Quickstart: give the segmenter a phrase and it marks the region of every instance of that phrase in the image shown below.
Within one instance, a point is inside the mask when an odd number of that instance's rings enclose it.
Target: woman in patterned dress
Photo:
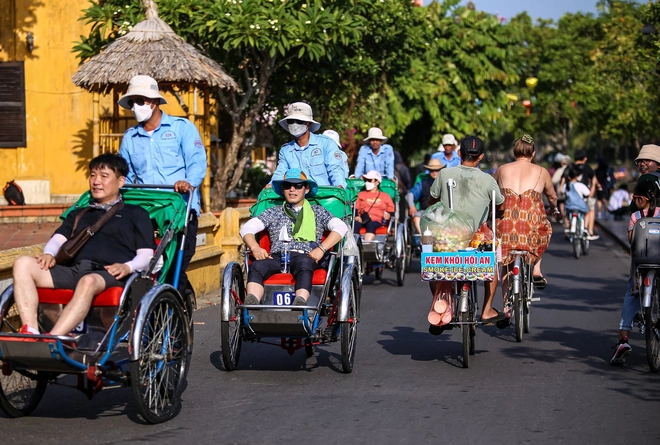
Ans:
[[[504,206],[505,210],[503,218],[497,222],[497,233],[501,238],[503,265],[507,267],[514,259],[507,254],[512,250],[524,250],[530,253],[526,261],[534,263],[533,278],[534,284],[537,289],[543,289],[548,283],[541,270],[541,257],[549,245],[552,232],[552,228],[545,211],[542,195],[546,195],[553,213],[557,213],[557,198],[550,174],[545,168],[534,164],[535,150],[533,140],[529,135],[525,135],[514,142],[513,152],[516,160],[499,168],[494,175],[505,198]],[[507,300],[506,292],[508,284],[506,278],[502,280],[505,303]]]

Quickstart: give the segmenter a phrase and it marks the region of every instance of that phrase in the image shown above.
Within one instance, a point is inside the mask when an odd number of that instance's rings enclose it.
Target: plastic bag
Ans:
[[[436,288],[429,313],[427,319],[430,324],[438,326],[446,325],[452,321],[453,317],[453,307],[452,284],[451,282],[436,282]]]
[[[466,213],[450,209],[440,202],[428,207],[421,216],[420,227],[424,231],[428,228],[433,234],[433,252],[455,252],[467,248],[474,232],[476,228],[472,217]]]
[[[345,240],[343,246],[344,255],[349,256],[359,256],[359,250],[352,228],[349,228],[345,235],[344,234]]]

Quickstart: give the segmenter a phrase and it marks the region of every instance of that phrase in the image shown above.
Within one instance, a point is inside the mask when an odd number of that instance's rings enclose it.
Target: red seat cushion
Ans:
[[[56,289],[38,288],[39,302],[46,304],[68,304],[73,297],[74,291],[67,289]],[[112,287],[107,289],[95,297],[92,303],[92,307],[97,307],[118,306],[123,289],[122,287]]]
[[[290,274],[285,274],[279,273],[272,276],[265,280],[264,284],[269,285],[295,285],[295,281],[294,277]],[[318,269],[313,272],[312,283],[314,285],[324,285],[327,275],[327,271],[324,269]]]
[[[376,229],[375,234],[380,235],[387,235],[388,233],[388,226],[381,226]],[[360,234],[362,235],[366,233],[366,230],[363,226],[360,230]]]

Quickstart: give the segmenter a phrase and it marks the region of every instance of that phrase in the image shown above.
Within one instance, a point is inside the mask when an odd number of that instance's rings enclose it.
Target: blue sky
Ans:
[[[551,18],[556,20],[562,16],[565,12],[576,12],[578,11],[596,13],[596,6],[597,0],[472,0],[477,9],[492,13],[499,13],[500,17],[510,18],[521,12],[526,10],[533,19],[540,18]],[[423,4],[430,4],[432,0],[425,0]],[[465,4],[469,1],[466,0],[461,3]]]

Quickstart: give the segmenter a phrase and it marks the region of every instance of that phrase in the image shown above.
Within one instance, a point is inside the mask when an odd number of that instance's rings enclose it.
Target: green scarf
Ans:
[[[293,239],[297,241],[304,241],[309,242],[316,241],[316,227],[315,216],[310,204],[306,199],[304,199],[302,208],[296,216],[292,209],[288,207],[286,202],[283,205],[283,209],[285,214],[295,221],[293,224],[292,233]]]

